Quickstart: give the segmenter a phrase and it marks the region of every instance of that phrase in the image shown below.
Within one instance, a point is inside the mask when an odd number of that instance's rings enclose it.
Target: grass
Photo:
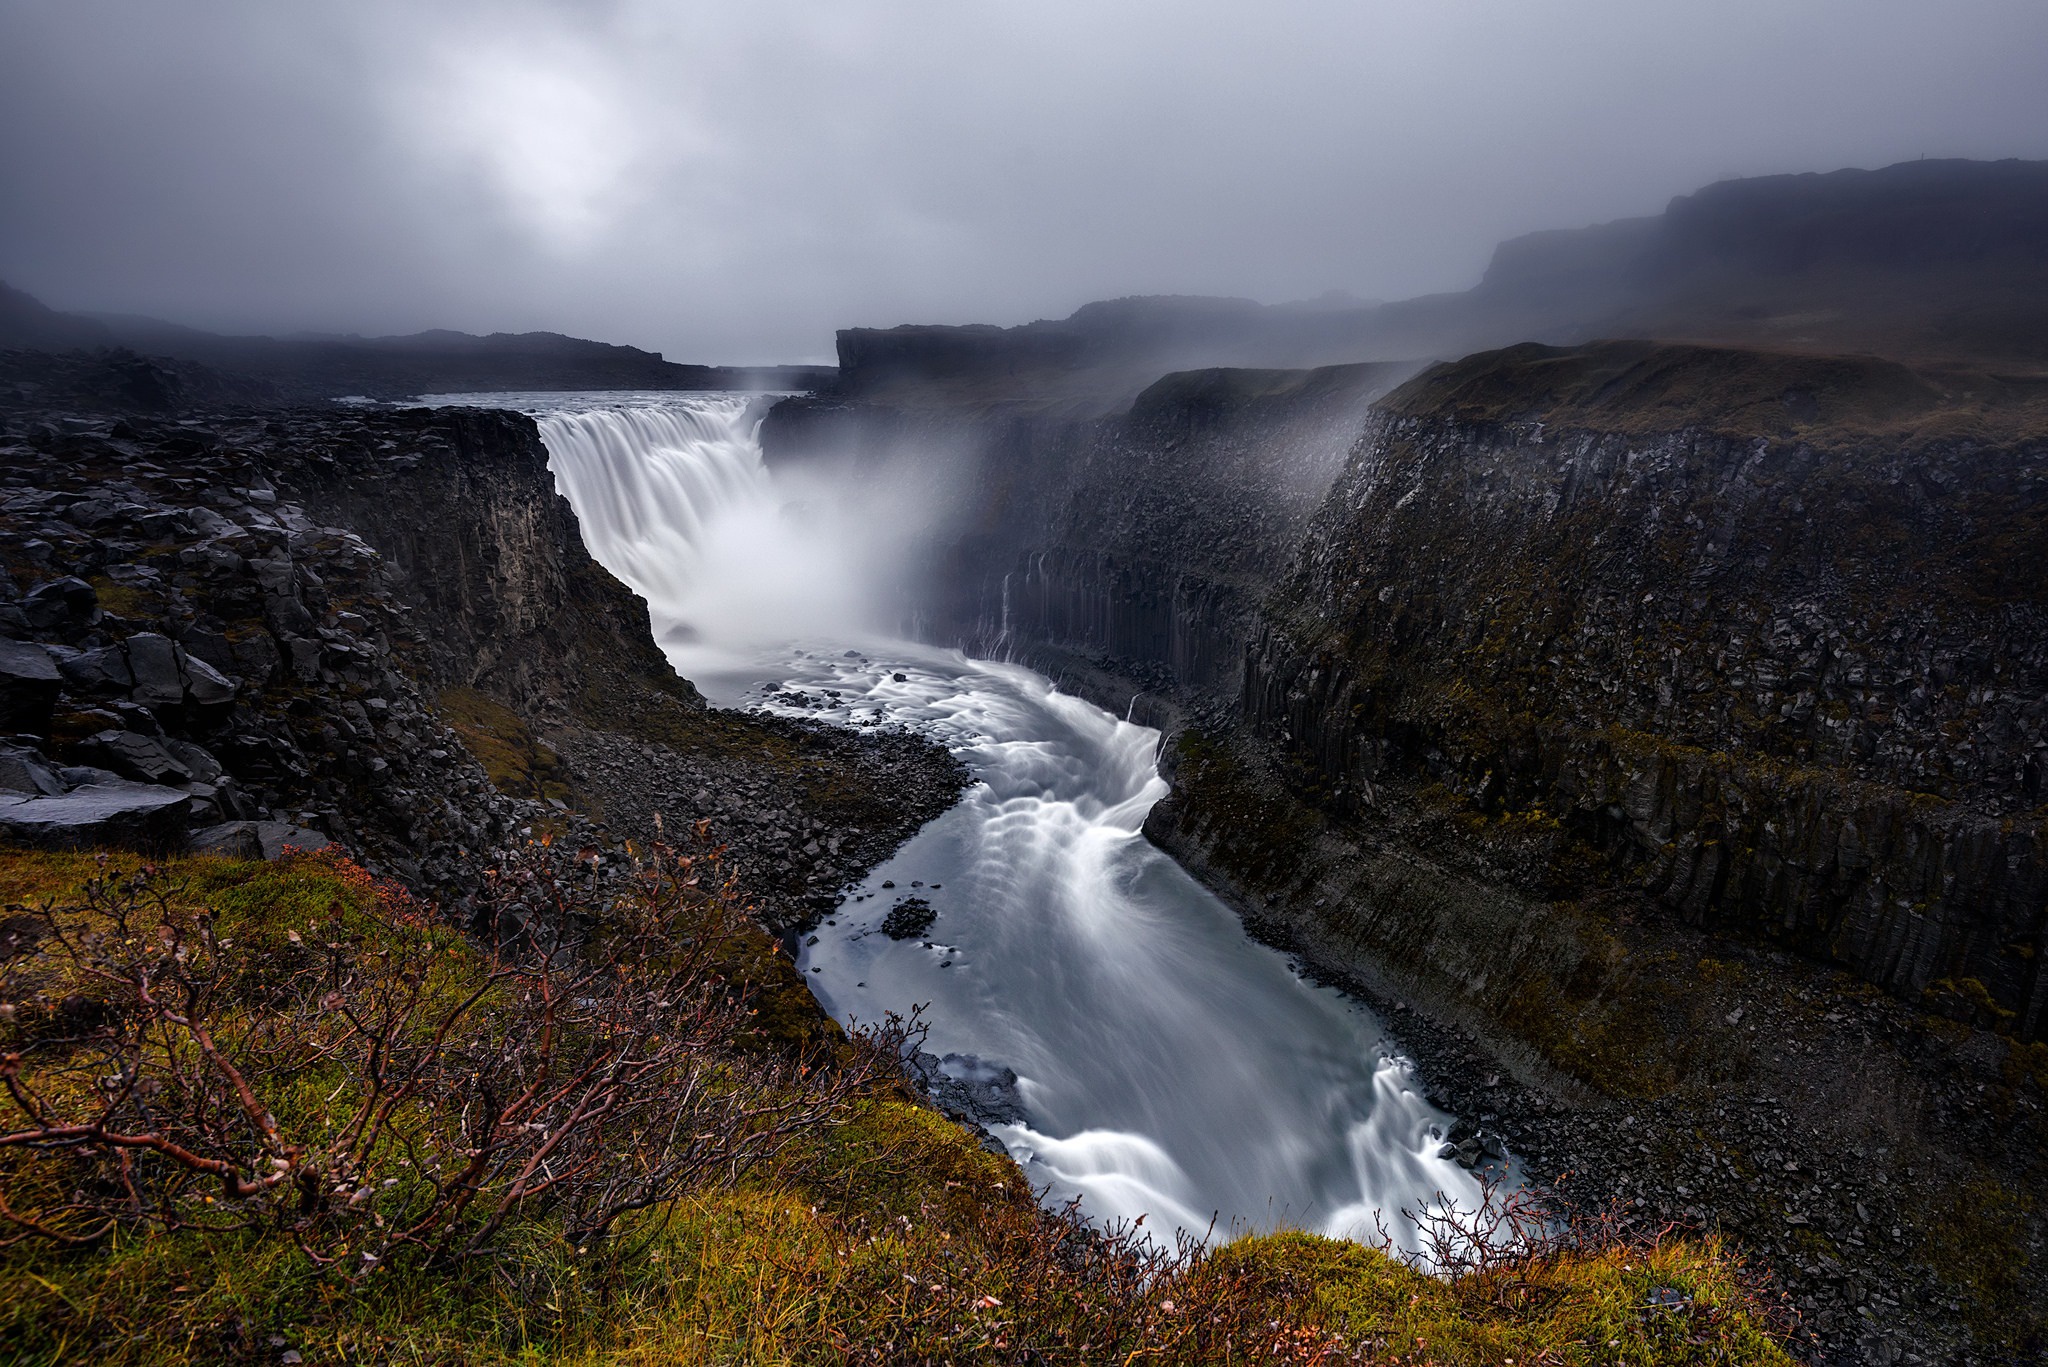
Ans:
[[[1735,1260],[1713,1241],[1588,1239],[1451,1279],[1430,1278],[1375,1249],[1294,1232],[1242,1238],[1213,1250],[1161,1248],[1129,1228],[1094,1229],[1040,1207],[1018,1168],[889,1082],[874,1087],[731,1184],[700,1184],[580,1245],[549,1215],[515,1220],[486,1259],[395,1258],[374,1275],[314,1261],[283,1216],[206,1229],[202,1212],[223,1210],[195,1184],[165,1198],[175,1219],[119,1219],[101,1239],[69,1248],[31,1237],[0,1247],[0,1359],[19,1364],[264,1362],[434,1364],[1319,1362],[1784,1364],[1770,1304]],[[462,933],[343,860],[311,855],[273,864],[206,858],[170,860],[157,875],[174,916],[211,912],[221,945],[240,954],[222,1034],[284,1029],[286,997],[262,987],[320,934],[318,946],[352,945],[351,972],[421,972],[429,993],[461,992],[487,980],[488,955]],[[0,851],[0,901],[16,926],[50,903],[74,933],[92,930],[92,880],[137,872],[134,857]],[[77,1045],[38,1032],[39,1008],[84,989],[46,942],[5,964],[0,1049],[37,1077]],[[285,1127],[321,1125],[347,1079],[336,1065],[259,1078]],[[0,1191],[19,1212],[63,1200],[70,1179],[53,1154],[0,1145]],[[429,1095],[419,1104],[415,1136],[424,1148],[453,1121]],[[481,1028],[501,1031],[510,999]]]

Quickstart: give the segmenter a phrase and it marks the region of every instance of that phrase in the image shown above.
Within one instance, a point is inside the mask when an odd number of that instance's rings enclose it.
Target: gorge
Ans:
[[[2028,1361],[2044,1340],[2042,1183],[2048,1179],[2048,619],[2048,397],[2026,308],[1998,296],[2038,267],[2034,170],[1935,167],[1703,192],[1653,220],[1510,244],[1473,295],[1334,315],[1225,300],[1118,299],[1022,328],[848,329],[836,370],[684,373],[651,353],[514,339],[192,342],[168,360],[109,350],[10,350],[0,371],[1,823],[15,868],[79,848],[259,860],[331,843],[467,927],[515,850],[551,848],[600,889],[628,877],[652,842],[713,841],[755,928],[739,975],[765,1038],[803,1048],[924,1005],[904,1093],[964,1128],[920,1140],[939,1192],[1021,1190],[1196,1240],[1287,1226],[1422,1250],[1401,1210],[1480,1202],[1498,1175],[1637,1238],[1700,1230],[1774,1275],[1799,1315],[1800,1350],[1838,1361]],[[796,1187],[792,1208],[878,1244],[870,1221]],[[1943,266],[1873,295],[1912,234]],[[1,965],[34,963],[27,901],[9,908]],[[1961,245],[1927,195],[2005,226]],[[1772,321],[1853,299],[1809,337]],[[1920,306],[1960,282],[1975,292],[1934,324]],[[378,401],[306,402],[355,375]],[[1868,224],[1827,271],[1791,267]]]

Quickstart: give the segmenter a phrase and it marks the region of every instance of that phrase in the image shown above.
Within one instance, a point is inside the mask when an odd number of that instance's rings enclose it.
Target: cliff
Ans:
[[[1015,401],[1096,395],[1122,405],[1162,372],[1213,367],[1290,367],[1448,357],[1525,341],[1576,345],[1597,338],[1656,338],[1829,354],[1848,351],[2039,370],[2048,358],[2048,162],[1911,161],[1881,168],[1727,180],[1675,198],[1659,214],[1524,235],[1501,243],[1472,289],[1371,304],[1341,296],[1268,305],[1240,299],[1161,296],[1088,303],[1069,316],[1010,327],[917,325],[841,332],[839,389],[844,395],[904,405],[998,396]]]
[[[1059,401],[886,404],[821,396],[784,400],[763,423],[762,442],[770,464],[838,462],[865,472],[913,461],[928,483],[944,492],[908,613],[922,634],[985,653],[1019,651],[1051,670],[1106,667],[1141,680],[1212,687],[1233,695],[1258,602],[1280,575],[1376,397],[1409,372],[1410,366],[1358,365],[1303,371],[1206,370],[1171,374],[1154,381],[1120,410],[1101,417]]]
[[[1438,368],[1388,398],[1317,517],[1295,570],[1273,601],[1247,667],[1244,714],[1315,768],[1338,807],[1369,802],[1374,783],[1399,775],[1441,784],[1491,821],[1534,814],[1561,827],[1560,860],[1582,851],[1694,924],[1735,929],[1832,960],[1909,997],[1945,982],[2030,1039],[2048,1029],[2038,956],[2048,901],[2048,834],[2041,807],[2048,770],[2048,602],[2031,567],[2048,555],[2048,387],[1858,361],[1820,362],[1613,343],[1565,353],[1531,346]]]

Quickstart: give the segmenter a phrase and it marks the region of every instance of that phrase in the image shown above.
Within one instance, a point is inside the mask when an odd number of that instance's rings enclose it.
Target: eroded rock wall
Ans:
[[[2048,442],[1821,427],[1809,436],[1697,425],[1659,432],[1624,412],[1466,416],[1410,388],[1378,414],[1316,518],[1294,571],[1269,604],[1246,659],[1243,717],[1314,774],[1320,804],[1339,817],[1369,809],[1390,780],[1435,784],[1472,818],[1555,831],[1561,844],[1695,924],[1762,937],[1838,963],[1909,997],[1934,987],[2033,1038],[2048,1027],[2040,966],[2048,874],[2041,787],[2048,760],[2048,595],[2031,567],[2048,562]]]

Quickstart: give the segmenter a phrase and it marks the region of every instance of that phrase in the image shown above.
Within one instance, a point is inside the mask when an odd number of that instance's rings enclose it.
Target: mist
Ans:
[[[554,330],[654,348],[679,361],[829,361],[835,327],[1060,317],[1085,300],[1136,293],[1212,293],[1277,301],[1337,291],[1381,299],[1470,286],[1503,236],[1656,211],[1672,196],[1724,176],[1871,166],[1922,156],[2048,156],[2048,9],[2034,0],[1975,0],[1935,8],[1889,0],[1737,0],[1690,8],[1606,0],[1386,2],[1044,4],[683,4],[660,0],[376,0],[279,6],[244,0],[9,0],[0,29],[0,276],[63,309],[139,312],[226,331]]]

